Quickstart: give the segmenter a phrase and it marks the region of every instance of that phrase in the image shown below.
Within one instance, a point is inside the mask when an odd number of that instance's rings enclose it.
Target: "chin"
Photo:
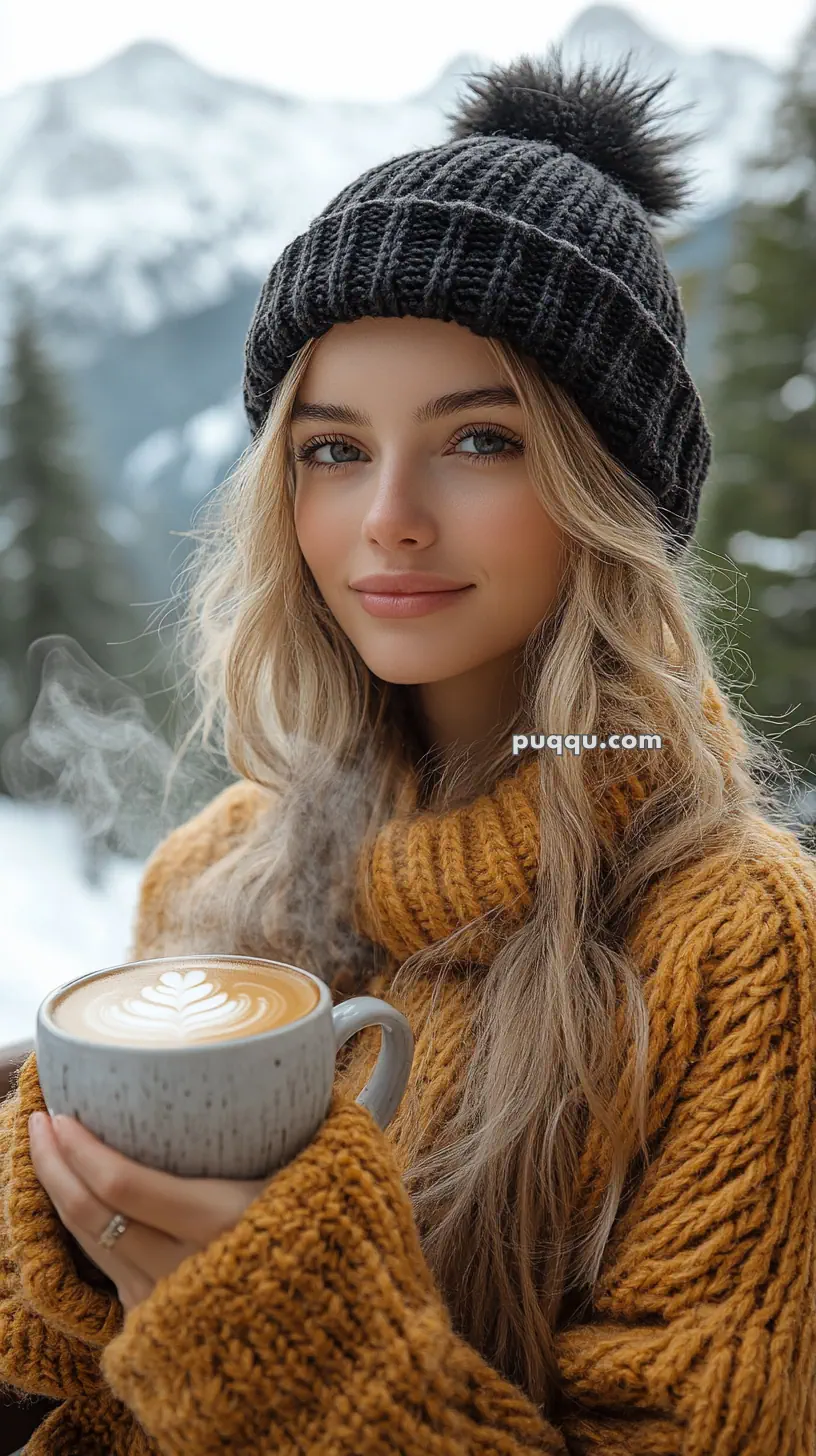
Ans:
[[[444,680],[457,675],[463,669],[455,664],[438,664],[428,660],[428,654],[411,654],[402,660],[393,654],[366,653],[357,647],[361,657],[373,675],[383,681],[395,685],[418,686]]]

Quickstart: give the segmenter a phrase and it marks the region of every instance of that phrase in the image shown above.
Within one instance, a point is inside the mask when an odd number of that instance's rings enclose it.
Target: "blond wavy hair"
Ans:
[[[375,678],[332,616],[300,552],[295,530],[290,412],[317,340],[300,349],[275,393],[264,427],[210,501],[180,581],[186,604],[178,640],[197,714],[173,766],[198,734],[208,752],[222,752],[233,772],[269,790],[269,811],[194,880],[177,921],[179,948],[274,956],[303,966],[357,989],[388,960],[350,927],[356,855],[393,810],[407,770],[417,773],[421,807],[455,806],[517,768],[510,737],[534,724],[559,733],[621,731],[662,735],[663,750],[606,754],[539,753],[541,859],[533,909],[476,982],[475,1049],[443,1140],[408,1161],[405,1176],[425,1254],[458,1331],[546,1413],[558,1381],[552,1332],[568,1291],[592,1290],[634,1158],[647,1159],[649,1025],[640,976],[626,949],[626,933],[647,887],[660,875],[719,847],[743,854],[760,845],[763,819],[792,830],[771,779],[790,774],[780,749],[739,719],[739,748],[726,770],[717,755],[702,698],[713,669],[704,613],[726,602],[685,555],[671,560],[651,496],[614,460],[570,397],[530,360],[502,341],[486,340],[503,381],[514,385],[523,409],[529,482],[565,538],[565,564],[558,601],[524,646],[519,712],[470,755],[440,754],[417,733],[411,690]],[[607,1132],[610,1169],[605,1199],[592,1226],[578,1231],[566,1211],[589,1115]],[[630,831],[606,840],[599,829],[596,801],[610,784],[643,771],[654,785]],[[456,957],[455,936],[392,967],[394,996],[434,970],[438,978]],[[633,1053],[629,1111],[623,1121],[613,1115],[615,1089]],[[615,1029],[621,1000],[624,1034]]]

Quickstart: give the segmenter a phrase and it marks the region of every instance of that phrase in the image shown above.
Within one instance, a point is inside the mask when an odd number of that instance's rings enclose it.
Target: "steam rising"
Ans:
[[[151,941],[149,956],[200,953],[244,954],[280,959],[312,971],[345,995],[360,987],[384,960],[384,952],[353,930],[350,919],[357,856],[373,811],[375,778],[365,748],[354,766],[338,766],[319,746],[290,737],[283,739],[271,785],[245,784],[247,808],[237,830],[209,843],[203,867],[200,842],[189,866],[176,860],[161,917],[161,934]],[[32,669],[40,664],[40,689],[28,725],[8,740],[0,754],[0,772],[10,793],[16,798],[64,804],[76,816],[85,849],[104,843],[108,849],[143,860],[176,828],[204,810],[226,787],[214,749],[189,746],[175,767],[173,750],[150,719],[139,694],[102,670],[71,637],[56,635],[37,639],[28,650]],[[207,838],[210,820],[202,813],[202,834]]]
[[[372,974],[387,964],[387,953],[355,930],[351,916],[358,857],[374,808],[374,782],[367,750],[355,765],[337,765],[320,746],[291,737],[286,738],[286,779],[276,791],[255,786],[256,803],[251,824],[236,836],[236,844],[190,882],[187,892],[180,896],[162,954],[191,949],[276,958],[313,972],[343,995],[360,993]]]
[[[32,801],[64,804],[75,814],[85,843],[103,840],[114,851],[143,860],[166,833],[200,809],[222,785],[213,771],[211,759],[183,760],[169,783],[172,749],[152,722],[138,694],[104,671],[71,637],[57,634],[37,639],[27,650],[31,670],[42,664],[38,696],[28,724],[6,742],[0,755],[0,772],[11,796]]]

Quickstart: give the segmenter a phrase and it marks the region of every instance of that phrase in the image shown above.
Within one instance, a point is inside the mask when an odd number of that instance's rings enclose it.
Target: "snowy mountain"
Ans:
[[[0,101],[0,363],[10,322],[10,291],[21,282],[39,299],[54,354],[65,365],[98,469],[109,530],[156,560],[156,533],[188,526],[191,506],[221,478],[248,439],[238,400],[243,343],[259,287],[276,256],[340,188],[369,166],[394,155],[445,140],[450,111],[468,73],[490,65],[489,57],[457,56],[426,91],[392,104],[315,103],[209,73],[166,44],[144,40],[85,74],[32,85]],[[643,28],[624,8],[596,4],[583,12],[562,36],[565,58],[615,60],[630,48],[642,75],[672,74],[662,109],[685,108],[670,125],[704,134],[686,159],[695,179],[696,198],[675,225],[690,237],[726,215],[746,191],[745,161],[764,141],[781,80],[759,60],[722,51],[682,52]],[[728,230],[715,225],[709,235],[725,246]],[[540,53],[557,37],[542,31]]]
[[[434,103],[421,101],[394,107],[306,102],[212,75],[165,44],[141,41],[87,74],[32,86],[0,103],[0,240],[7,263],[5,278],[25,280],[64,326],[80,325],[88,348],[111,329],[143,332],[171,314],[192,312],[227,297],[237,281],[261,278],[277,253],[343,183],[384,156],[434,141],[442,132]]]
[[[445,116],[468,72],[490,62],[471,54],[456,58],[427,92],[395,104],[314,103],[212,75],[167,45],[146,41],[135,44],[88,73],[32,86],[0,101],[0,234],[6,283],[19,279],[31,284],[56,319],[81,326],[87,349],[98,332],[148,330],[168,315],[192,312],[226,298],[237,282],[261,279],[279,252],[343,184],[380,159],[445,139]],[[566,57],[582,52],[608,60],[631,46],[650,69],[677,72],[665,100],[694,107],[688,123],[705,129],[708,138],[691,159],[701,172],[698,202],[686,221],[727,204],[739,190],[742,158],[761,141],[778,87],[777,76],[759,61],[716,51],[685,55],[649,34],[624,9],[594,5],[575,20],[563,37]]]

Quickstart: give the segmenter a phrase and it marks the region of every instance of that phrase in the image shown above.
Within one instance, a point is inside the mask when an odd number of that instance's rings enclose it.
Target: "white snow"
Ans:
[[[34,1037],[37,1007],[52,990],[93,970],[121,963],[127,958],[143,863],[115,856],[102,868],[99,887],[91,887],[82,879],[79,835],[77,823],[66,808],[1,797],[0,802],[0,868],[3,884],[3,955],[0,964],[0,1047]]]
[[[246,424],[240,395],[236,394],[231,400],[203,411],[189,420],[181,433],[182,448],[187,453],[187,461],[180,478],[182,490],[196,498],[202,495],[202,479],[215,476],[224,460],[237,457],[246,441]]]
[[[123,479],[130,499],[142,506],[156,502],[160,479],[171,469],[183,492],[198,500],[221,479],[226,462],[234,463],[248,443],[246,423],[240,391],[234,391],[220,403],[198,413],[178,429],[162,429],[145,438],[126,458],[123,468]]]
[[[123,480],[128,489],[128,498],[138,503],[148,495],[154,478],[175,459],[179,450],[179,431],[169,428],[155,432],[140,442],[127,458],[123,468]]]

